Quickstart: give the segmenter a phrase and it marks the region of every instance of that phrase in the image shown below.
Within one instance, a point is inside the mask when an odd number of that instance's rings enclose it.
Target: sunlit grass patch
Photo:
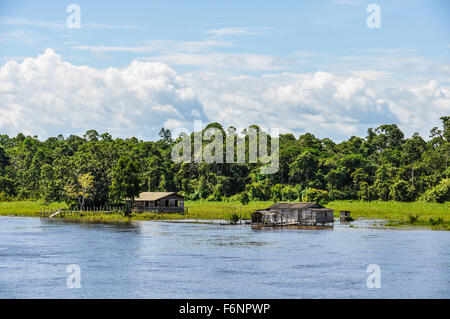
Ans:
[[[448,202],[442,204],[418,202],[388,202],[376,201],[370,202],[345,200],[329,202],[326,206],[335,210],[335,217],[339,217],[339,210],[349,210],[353,219],[363,218],[384,220],[388,221],[384,226],[395,227],[407,226],[412,227],[425,227],[438,230],[450,230],[450,203]],[[185,206],[189,209],[186,214],[133,213],[129,216],[119,213],[85,212],[81,214],[66,215],[65,218],[80,219],[91,221],[119,221],[142,220],[174,220],[178,219],[215,220],[219,219],[227,220],[234,214],[243,219],[249,219],[254,210],[268,208],[274,201],[254,201],[244,205],[237,201],[212,202],[208,201],[186,201]],[[39,212],[44,205],[42,201],[23,201],[19,202],[0,202],[0,215],[25,216],[39,216]],[[46,208],[54,210],[67,207],[62,203],[53,203]]]

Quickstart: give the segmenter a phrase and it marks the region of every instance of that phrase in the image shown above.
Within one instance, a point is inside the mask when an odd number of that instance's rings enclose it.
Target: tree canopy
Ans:
[[[0,134],[0,200],[43,199],[47,202],[54,201],[65,201],[69,203],[98,206],[131,198],[142,191],[177,191],[194,200],[239,200],[245,202],[249,200],[317,200],[342,199],[411,201],[420,200],[441,202],[450,200],[449,174],[450,148],[450,116],[442,118],[442,128],[434,127],[426,141],[417,133],[407,139],[396,124],[382,125],[374,129],[369,129],[365,138],[354,136],[337,144],[328,138],[320,139],[309,133],[296,137],[292,134],[279,135],[279,170],[276,174],[263,175],[259,169],[264,163],[193,163],[174,163],[171,158],[171,150],[180,138],[173,137],[170,130],[161,128],[160,139],[155,141],[143,141],[134,137],[125,139],[113,138],[110,134],[89,130],[81,137],[76,135],[51,137],[42,142],[35,136],[19,134],[15,137]],[[226,134],[235,134],[233,129],[225,130],[219,123],[212,123],[206,128],[220,130],[223,136],[223,145],[226,150]]]

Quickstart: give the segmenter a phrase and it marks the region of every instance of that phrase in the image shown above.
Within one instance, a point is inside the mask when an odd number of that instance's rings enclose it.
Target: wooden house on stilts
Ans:
[[[134,206],[133,210],[139,212],[171,213],[182,213],[187,212],[187,207],[184,206],[184,196],[181,195],[174,192],[141,192],[137,198],[134,198]]]
[[[305,203],[277,203],[264,210],[256,210],[251,216],[253,226],[281,226],[294,225],[303,226],[328,225],[334,223],[334,211],[314,202],[307,202]]]

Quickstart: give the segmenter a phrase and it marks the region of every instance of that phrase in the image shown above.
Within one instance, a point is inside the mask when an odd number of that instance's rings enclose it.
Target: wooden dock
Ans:
[[[105,206],[95,207],[97,206],[90,207],[86,207],[82,209],[52,208],[47,206],[43,206],[40,210],[39,214],[41,218],[61,218],[67,216],[79,215],[80,217],[87,213],[92,214],[92,213],[101,214],[111,214],[120,212],[124,210],[124,207],[116,206]],[[133,209],[133,212],[138,213],[175,213],[186,214],[188,211],[188,207],[181,207],[176,209],[168,207],[169,208],[164,208],[156,207],[158,208],[138,209],[140,210]]]
[[[61,218],[67,216],[79,215],[80,217],[84,215],[82,214],[89,213],[110,214],[119,212],[122,208],[112,206],[90,207],[86,207],[83,209],[77,209],[57,208],[53,208],[45,206],[40,209],[39,216],[42,218]]]
[[[256,230],[265,229],[269,230],[272,229],[277,229],[281,228],[286,229],[305,229],[309,230],[314,229],[312,230],[325,229],[333,229],[335,225],[307,225],[293,224],[277,225],[269,224],[271,225],[257,224],[253,224],[252,223],[251,228]]]

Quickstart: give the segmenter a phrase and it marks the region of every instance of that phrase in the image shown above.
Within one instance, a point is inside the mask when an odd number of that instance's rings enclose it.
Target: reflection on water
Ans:
[[[44,226],[59,226],[63,224],[70,224],[78,226],[81,228],[91,229],[106,230],[130,232],[138,233],[140,229],[139,224],[133,221],[110,221],[106,222],[96,221],[92,221],[84,219],[68,219],[46,218],[41,219],[41,224]]]
[[[268,298],[450,298],[450,232],[422,230],[393,230],[373,227],[373,221],[356,222],[354,227],[337,223],[332,229],[252,229],[249,225],[227,226],[216,224],[171,223],[163,222],[96,223],[54,219],[0,217],[0,298]],[[66,266],[74,263],[81,267],[82,289],[66,289]],[[380,264],[382,279],[380,289],[368,289],[366,285],[366,269],[369,264]]]

